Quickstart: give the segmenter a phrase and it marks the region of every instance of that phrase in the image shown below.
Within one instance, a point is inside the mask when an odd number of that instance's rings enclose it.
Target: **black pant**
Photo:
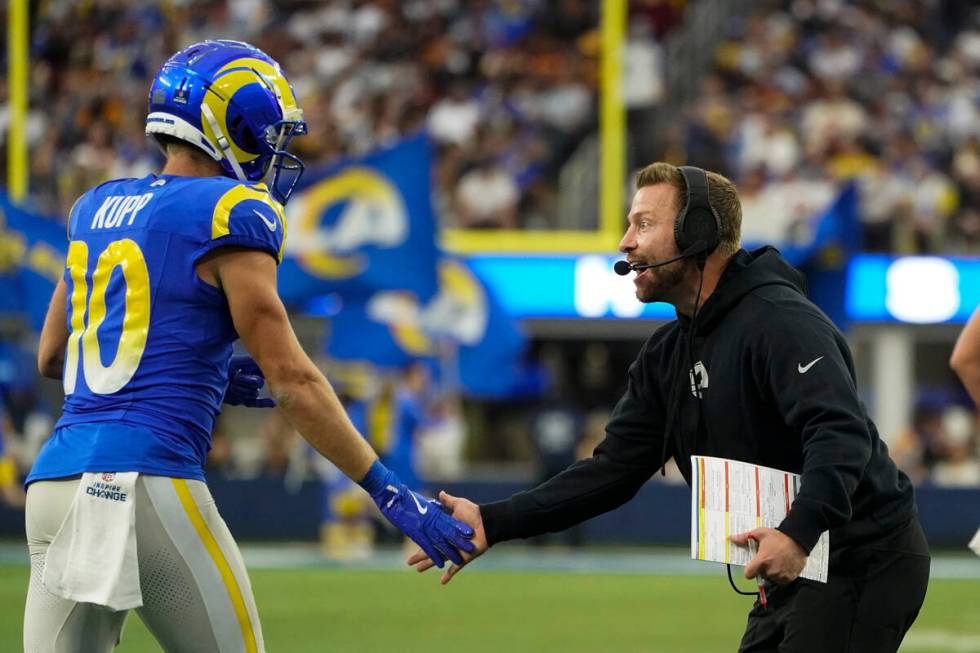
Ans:
[[[917,518],[913,518],[908,524],[871,543],[832,552],[827,584],[800,579],[782,586],[766,582],[768,605],[765,609],[757,602],[749,614],[747,626],[739,649],[742,653],[894,653],[918,614],[925,597],[928,581],[930,560],[924,535]]]

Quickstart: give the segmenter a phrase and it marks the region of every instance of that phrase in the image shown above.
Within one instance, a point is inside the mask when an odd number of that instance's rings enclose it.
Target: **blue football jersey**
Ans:
[[[69,334],[63,376],[65,396],[64,413],[38,457],[26,482],[74,475],[89,471],[130,471],[202,480],[212,430],[227,384],[228,365],[237,336],[223,292],[199,279],[195,267],[200,258],[218,247],[235,246],[266,251],[280,262],[285,238],[284,209],[271,198],[263,184],[245,183],[222,177],[206,178],[151,175],[145,178],[110,181],[84,194],[73,207],[68,220],[69,250],[65,274]]]

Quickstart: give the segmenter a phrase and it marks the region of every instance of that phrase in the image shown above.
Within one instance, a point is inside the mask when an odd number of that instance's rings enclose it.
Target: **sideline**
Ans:
[[[648,549],[593,547],[580,551],[563,548],[543,548],[504,544],[496,546],[493,553],[480,560],[474,570],[518,573],[531,571],[547,573],[670,576],[713,576],[724,572],[724,565],[691,560],[687,549],[669,548]],[[240,546],[248,569],[288,569],[337,568],[379,571],[406,569],[404,552],[399,548],[377,549],[359,560],[340,562],[325,560],[315,543],[246,544]],[[961,554],[939,553],[932,556],[931,579],[951,579],[980,580],[980,566],[976,557],[968,553]],[[26,545],[8,540],[0,543],[0,565],[28,565]],[[972,641],[964,645],[975,646],[964,650],[980,652],[980,648]]]

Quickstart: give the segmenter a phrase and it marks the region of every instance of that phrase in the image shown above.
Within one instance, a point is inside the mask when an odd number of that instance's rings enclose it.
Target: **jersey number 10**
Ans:
[[[80,240],[71,242],[67,258],[72,285],[70,300],[70,328],[63,381],[65,395],[71,395],[75,391],[81,348],[85,382],[94,394],[111,394],[123,388],[132,378],[138,367],[146,345],[150,315],[149,274],[143,254],[137,243],[129,239],[113,241],[99,256],[92,277],[92,291],[89,299],[86,275],[89,261],[88,245]],[[98,331],[106,316],[106,295],[112,274],[117,266],[121,269],[125,283],[125,292],[113,296],[126,302],[116,355],[108,367],[102,364]]]

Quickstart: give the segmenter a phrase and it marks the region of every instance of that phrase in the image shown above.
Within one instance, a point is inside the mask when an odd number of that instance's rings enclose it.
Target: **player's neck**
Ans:
[[[223,174],[220,165],[215,161],[194,156],[181,152],[169,152],[166,162],[160,174],[164,175],[198,177],[208,177],[219,176]]]

